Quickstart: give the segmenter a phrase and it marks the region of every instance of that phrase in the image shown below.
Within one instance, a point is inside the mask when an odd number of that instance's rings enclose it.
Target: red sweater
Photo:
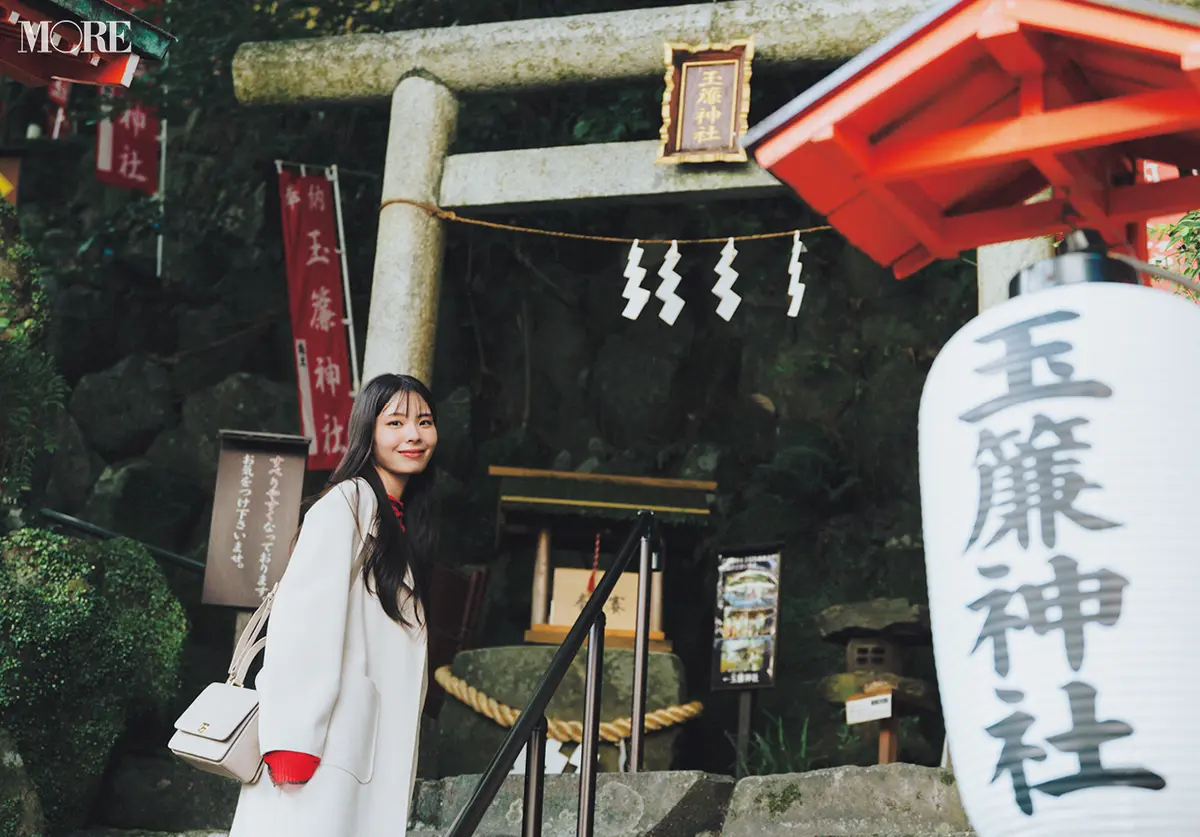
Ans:
[[[320,758],[309,754],[291,751],[272,751],[263,756],[272,780],[275,785],[292,784],[304,784],[311,779],[320,763]],[[387,495],[403,532],[405,532],[403,503],[397,498]]]

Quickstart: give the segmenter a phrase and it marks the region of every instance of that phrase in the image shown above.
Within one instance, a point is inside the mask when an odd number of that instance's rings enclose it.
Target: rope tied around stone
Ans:
[[[442,666],[434,672],[435,680],[446,692],[478,713],[506,728],[511,728],[520,716],[521,710],[503,704],[453,675],[449,666]],[[688,721],[702,714],[703,704],[697,700],[686,704],[669,706],[646,714],[644,727],[648,731],[657,731]],[[548,737],[561,743],[582,743],[583,726],[581,721],[565,721],[558,719],[547,719]],[[614,745],[632,735],[632,718],[622,718],[614,721],[600,722],[600,739]]]
[[[639,239],[623,237],[602,236],[534,228],[463,217],[450,210],[446,210],[428,202],[399,198],[393,198],[381,202],[380,211],[392,205],[408,205],[423,210],[432,217],[442,220],[514,232],[570,239],[632,245],[635,241],[642,244],[672,244],[685,245],[723,243],[731,238],[735,241],[754,241],[790,237],[797,233],[803,234],[834,229],[829,224],[802,229],[790,229],[785,231],[734,236],[726,236],[692,239]]]

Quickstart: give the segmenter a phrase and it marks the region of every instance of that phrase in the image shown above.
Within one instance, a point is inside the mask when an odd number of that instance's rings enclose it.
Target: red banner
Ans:
[[[299,399],[303,433],[311,439],[308,467],[313,470],[333,470],[347,447],[347,429],[352,399],[346,333],[332,185],[323,171],[316,175],[303,175],[285,170],[279,173],[282,224]]]
[[[110,115],[99,122],[96,137],[95,170],[96,178],[99,182],[122,188],[138,190],[150,195],[157,194],[159,181],[159,122],[155,108],[133,100],[126,109],[120,110],[120,93],[117,92],[118,103],[114,105],[115,119]]]

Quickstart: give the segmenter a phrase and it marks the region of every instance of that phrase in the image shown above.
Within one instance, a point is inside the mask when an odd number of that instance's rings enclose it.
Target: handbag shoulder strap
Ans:
[[[265,646],[265,637],[259,638],[271,610],[278,588],[277,582],[250,618],[238,639],[230,663],[227,682],[233,685],[241,686],[250,664],[261,648]]]
[[[248,621],[237,642],[228,671],[227,683],[241,687],[255,658],[266,647],[267,639],[266,635],[260,636],[269,616],[278,588],[278,581]],[[354,560],[350,577],[350,589],[353,589],[354,581],[361,572],[363,565],[360,554]],[[365,639],[365,619],[362,627]]]

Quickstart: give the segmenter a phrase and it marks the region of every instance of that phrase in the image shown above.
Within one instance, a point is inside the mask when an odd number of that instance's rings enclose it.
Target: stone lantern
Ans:
[[[873,696],[892,695],[890,716],[860,727],[862,735],[878,734],[880,739],[879,764],[896,762],[898,753],[898,721],[900,716],[941,711],[935,683],[918,678],[905,676],[905,665],[913,649],[931,646],[931,637],[928,607],[921,605],[911,605],[906,599],[878,599],[870,601],[832,606],[817,615],[817,626],[823,640],[845,647],[845,671],[825,677],[820,684],[821,693],[827,700],[838,705]]]

